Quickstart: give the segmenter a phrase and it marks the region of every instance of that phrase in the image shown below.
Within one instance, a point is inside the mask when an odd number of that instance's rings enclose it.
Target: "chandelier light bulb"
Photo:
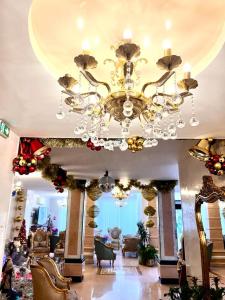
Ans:
[[[192,116],[189,122],[192,127],[194,127],[198,126],[200,122],[199,121],[196,117],[197,116]]]
[[[171,50],[172,46],[171,45],[171,41],[169,39],[165,39],[163,42],[164,56],[171,56],[172,52]]]
[[[99,142],[99,146],[100,146],[104,147],[105,143],[104,139],[100,139]]]
[[[162,139],[164,140],[168,140],[169,139],[169,135],[167,131],[164,131],[162,135]]]
[[[177,136],[176,132],[172,132],[172,134],[171,132],[169,137],[174,140],[178,137]]]
[[[183,67],[183,71],[186,72],[191,72],[191,65],[189,63],[185,63]]]
[[[123,127],[121,131],[122,136],[126,136],[129,135],[129,128],[125,127]]]
[[[185,127],[185,123],[184,120],[180,119],[178,119],[176,123],[177,127],[181,129]]]
[[[86,131],[86,127],[82,125],[81,124],[78,128],[80,134],[84,133]]]
[[[132,90],[134,86],[134,81],[132,79],[128,78],[126,78],[125,83],[125,88],[128,90]]]
[[[153,146],[152,141],[151,139],[146,139],[143,144],[143,145],[145,148],[149,148]]]
[[[56,113],[56,117],[58,120],[62,120],[65,116],[65,113],[61,110]]]
[[[132,31],[128,28],[126,28],[123,33],[123,39],[126,40],[131,40],[133,36]]]
[[[97,146],[98,138],[97,136],[93,136],[92,138],[91,136],[91,142],[94,143],[95,146]]]
[[[157,113],[155,119],[156,122],[158,122],[162,120],[162,115],[159,113]]]

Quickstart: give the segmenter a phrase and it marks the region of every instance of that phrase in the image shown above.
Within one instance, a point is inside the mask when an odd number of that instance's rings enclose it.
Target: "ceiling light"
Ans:
[[[66,98],[60,102],[57,117],[59,119],[64,118],[63,106],[67,106],[70,112],[82,115],[82,120],[85,124],[84,130],[80,130],[78,125],[75,129],[75,135],[82,135],[84,141],[87,139],[86,133],[98,144],[100,139],[104,136],[106,130],[110,132],[110,123],[113,119],[120,125],[122,141],[115,144],[113,140],[108,139],[100,145],[112,151],[115,147],[119,147],[123,152],[129,148],[125,138],[133,138],[130,133],[130,128],[134,121],[138,121],[143,131],[143,135],[148,141],[137,146],[140,148],[158,145],[155,139],[161,138],[166,139],[177,139],[176,129],[184,127],[185,123],[182,119],[180,109],[187,97],[191,97],[192,115],[190,122],[190,126],[196,126],[200,123],[195,114],[194,99],[191,90],[196,88],[198,85],[197,81],[191,78],[191,68],[189,64],[185,64],[184,69],[184,78],[177,82],[176,77],[176,70],[182,63],[181,57],[176,55],[172,54],[172,50],[171,41],[167,39],[163,42],[164,56],[158,59],[156,64],[163,72],[160,78],[155,81],[151,80],[140,86],[138,77],[136,67],[139,62],[147,63],[146,59],[140,57],[141,50],[139,46],[131,41],[132,37],[132,31],[128,27],[123,34],[124,42],[120,44],[115,51],[116,60],[106,58],[105,63],[110,62],[110,66],[114,65],[114,69],[109,71],[111,76],[112,84],[98,80],[92,75],[91,70],[97,68],[98,62],[87,50],[90,50],[90,44],[87,39],[83,40],[82,45],[83,52],[73,59],[79,71],[79,78],[77,80],[67,74],[59,78],[58,82],[63,88],[61,95],[66,95]],[[144,142],[143,138],[139,140]]]

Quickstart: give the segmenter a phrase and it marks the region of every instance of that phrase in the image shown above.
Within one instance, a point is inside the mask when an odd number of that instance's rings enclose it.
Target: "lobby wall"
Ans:
[[[0,274],[2,269],[2,261],[4,250],[6,234],[9,224],[8,220],[10,215],[11,195],[12,191],[13,179],[14,175],[12,171],[12,162],[13,158],[17,155],[19,142],[19,137],[11,130],[9,138],[6,139],[0,136],[0,194]]]

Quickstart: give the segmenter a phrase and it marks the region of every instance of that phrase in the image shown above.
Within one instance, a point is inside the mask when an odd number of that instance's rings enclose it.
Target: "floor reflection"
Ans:
[[[75,288],[81,300],[125,300],[129,299],[134,300],[145,300],[153,299],[151,300],[165,299],[163,295],[168,291],[169,287],[165,285],[161,285],[158,280],[159,276],[157,267],[153,267],[151,268],[138,265],[137,259],[133,258],[121,258],[123,257],[117,253],[117,258],[114,270],[114,275],[111,271],[107,262],[102,263],[104,275],[97,275],[97,267],[94,265],[86,265],[84,275],[84,281],[81,283],[76,283],[72,284],[72,289]]]

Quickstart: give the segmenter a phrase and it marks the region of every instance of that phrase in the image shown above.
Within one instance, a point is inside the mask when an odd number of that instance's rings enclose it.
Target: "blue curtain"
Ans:
[[[112,197],[111,193],[105,193],[98,199],[97,204],[100,210],[100,212],[96,220],[98,227],[97,229],[100,230],[103,235],[107,234],[108,228],[119,227],[122,231],[122,235],[130,234],[134,236],[137,232],[137,224],[141,219],[143,207],[142,206],[142,196],[140,192],[136,191],[131,191],[129,197],[126,199],[127,205],[123,207],[120,207],[115,204],[116,199]]]

